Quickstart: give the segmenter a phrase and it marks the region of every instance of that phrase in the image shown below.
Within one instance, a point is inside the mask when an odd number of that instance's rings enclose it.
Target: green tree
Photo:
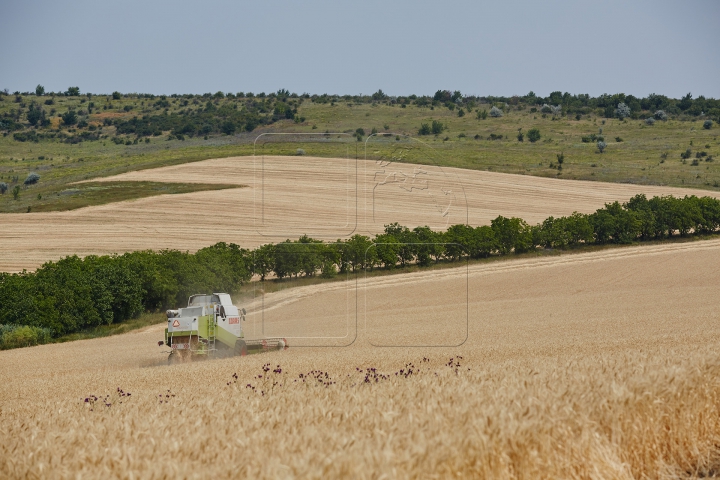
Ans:
[[[20,190],[21,190],[19,185],[16,185],[12,190],[13,199],[16,200],[18,200],[20,192]]]
[[[413,231],[418,243],[416,246],[416,255],[418,264],[422,266],[428,266],[432,258],[436,264],[445,252],[445,246],[443,242],[443,235],[430,229],[428,226],[415,227]]]
[[[275,254],[275,245],[271,244],[266,244],[255,249],[252,253],[252,272],[255,274],[260,276],[260,280],[264,281],[266,277],[273,269]]]
[[[79,87],[69,87],[66,93],[67,96],[78,96],[80,95],[80,91]]]
[[[498,251],[502,254],[508,254],[513,251],[516,253],[522,253],[530,250],[533,246],[532,231],[524,220],[517,218],[507,218],[499,215],[497,218],[491,221],[491,227],[496,237]]]
[[[361,269],[370,268],[374,263],[372,258],[367,259],[367,255],[371,255],[376,251],[374,248],[369,252],[373,244],[369,237],[360,234],[356,234],[343,243],[343,247],[341,251],[342,262],[348,264],[354,273]]]
[[[418,134],[421,135],[428,135],[431,133],[431,129],[428,123],[422,123],[420,129],[419,127]]]
[[[36,96],[42,96],[45,94],[45,90],[43,86],[39,84],[36,87],[35,94],[36,92]]]
[[[45,118],[45,113],[43,108],[38,105],[34,102],[32,102],[29,107],[27,115],[27,119],[29,123],[33,126],[35,126]]]
[[[122,96],[122,94],[118,91],[114,91],[112,94],[112,99],[115,100],[120,100]]]
[[[76,124],[78,119],[78,115],[75,111],[71,109],[61,115],[62,120],[64,124],[69,126],[72,125]]]
[[[374,239],[374,247],[376,254],[377,262],[386,268],[391,269],[396,267],[399,257],[401,245],[399,241],[394,236],[387,234],[379,234]]]
[[[235,133],[236,129],[237,128],[235,123],[230,120],[226,120],[222,125],[221,127],[221,131],[227,135],[232,135]]]
[[[535,128],[528,130],[527,136],[529,141],[533,143],[537,141],[541,138],[541,134],[539,130],[540,129]]]
[[[431,130],[434,135],[438,135],[442,133],[446,128],[444,124],[436,120],[432,120]]]

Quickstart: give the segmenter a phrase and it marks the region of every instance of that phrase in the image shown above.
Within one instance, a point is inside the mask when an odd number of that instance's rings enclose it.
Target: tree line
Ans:
[[[638,194],[625,203],[612,202],[591,214],[574,213],[565,217],[550,217],[536,225],[530,225],[522,219],[499,216],[488,225],[473,227],[462,224],[454,225],[441,233],[422,226],[411,229],[396,223],[386,225],[383,232],[372,237],[357,234],[347,239],[325,242],[305,236],[248,250],[233,244],[219,243],[192,253],[173,250],[132,252],[121,255],[77,257],[71,256],[45,264],[36,271],[16,274],[0,273],[0,347],[16,345],[19,334],[29,344],[47,341],[54,337],[106,324],[118,323],[137,316],[144,311],[156,311],[184,305],[190,295],[200,292],[223,291],[232,292],[256,275],[263,281],[272,276],[278,279],[307,276],[332,277],[340,273],[402,268],[411,265],[425,267],[440,262],[455,262],[465,259],[526,253],[540,249],[564,249],[603,244],[620,244],[718,232],[720,228],[720,200],[709,197],[687,196],[683,198],[667,196],[649,198]]]

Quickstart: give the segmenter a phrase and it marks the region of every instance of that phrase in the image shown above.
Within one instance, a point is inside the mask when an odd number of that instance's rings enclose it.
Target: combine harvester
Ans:
[[[168,358],[169,364],[194,358],[226,357],[251,353],[288,348],[286,340],[282,338],[269,338],[254,340],[245,340],[242,324],[245,320],[246,311],[233,305],[229,294],[223,293],[215,293],[211,295],[203,294],[193,295],[189,299],[187,308],[167,311],[168,324],[165,333],[165,341],[158,344],[169,346],[172,350]]]

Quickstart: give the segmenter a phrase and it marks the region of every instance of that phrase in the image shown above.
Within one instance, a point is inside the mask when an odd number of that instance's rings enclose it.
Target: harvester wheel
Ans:
[[[236,341],[235,348],[235,354],[241,356],[246,356],[247,354],[247,346],[244,340],[238,340]]]

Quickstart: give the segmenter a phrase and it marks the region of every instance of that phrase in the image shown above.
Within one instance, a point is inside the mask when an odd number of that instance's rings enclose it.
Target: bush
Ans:
[[[532,128],[534,129],[529,130],[527,134],[528,140],[533,143],[537,142],[541,137],[540,130],[536,128]]]
[[[623,119],[629,117],[631,114],[631,110],[629,106],[624,103],[620,102],[615,110],[615,114],[618,118]]]
[[[691,149],[687,147],[686,151],[681,153],[680,156],[682,160],[687,159],[691,157],[692,153]]]
[[[501,117],[504,115],[502,111],[495,106],[493,106],[490,111],[489,113],[491,117],[497,118]]]
[[[667,116],[666,112],[663,110],[657,110],[654,114],[654,118],[657,120],[666,121],[668,117]]]
[[[478,110],[476,114],[476,118],[480,120],[482,120],[486,119],[488,115],[488,111],[485,109],[481,110]]]
[[[122,96],[121,92],[115,91],[112,94],[113,101],[114,100],[120,100]]]
[[[8,184],[4,182],[0,182],[0,195],[2,195],[6,193],[8,189]]]
[[[305,155],[306,153],[304,149],[298,148],[296,151],[296,155],[301,156]]]
[[[645,119],[645,124],[649,126],[653,126],[654,125],[656,120],[652,117],[649,117]]]
[[[20,192],[20,187],[21,186],[17,185],[12,189],[13,200],[18,200]]]
[[[37,142],[40,140],[35,131],[27,131],[25,132],[18,132],[13,134],[14,140],[22,142],[30,141]]]
[[[518,129],[517,139],[519,142],[523,142],[524,140],[524,135],[521,130],[523,129]]]
[[[4,325],[0,324],[0,350],[24,347],[48,343],[52,338],[51,330],[34,326],[20,325]]]
[[[28,175],[24,181],[25,186],[26,185],[30,185],[35,184],[40,180],[40,176],[36,173],[33,172]]]
[[[80,95],[80,91],[79,87],[69,87],[66,93],[67,96],[78,96]]]
[[[616,138],[615,136],[615,141],[618,143],[623,142],[623,139],[621,137],[617,136]]]
[[[62,120],[65,125],[74,125],[78,120],[78,116],[74,109],[73,111],[72,109],[61,115]]]
[[[429,124],[427,123],[422,123],[420,129],[418,130],[418,134],[421,135],[428,135],[431,133],[431,129]]]
[[[712,128],[713,122],[712,120],[708,119],[709,120],[705,120],[705,121],[703,124],[703,128],[708,130]]]
[[[601,154],[602,154],[607,145],[604,141],[601,140],[597,142],[597,147]]]
[[[431,130],[433,134],[438,135],[442,133],[446,128],[444,124],[436,120],[432,120]]]

